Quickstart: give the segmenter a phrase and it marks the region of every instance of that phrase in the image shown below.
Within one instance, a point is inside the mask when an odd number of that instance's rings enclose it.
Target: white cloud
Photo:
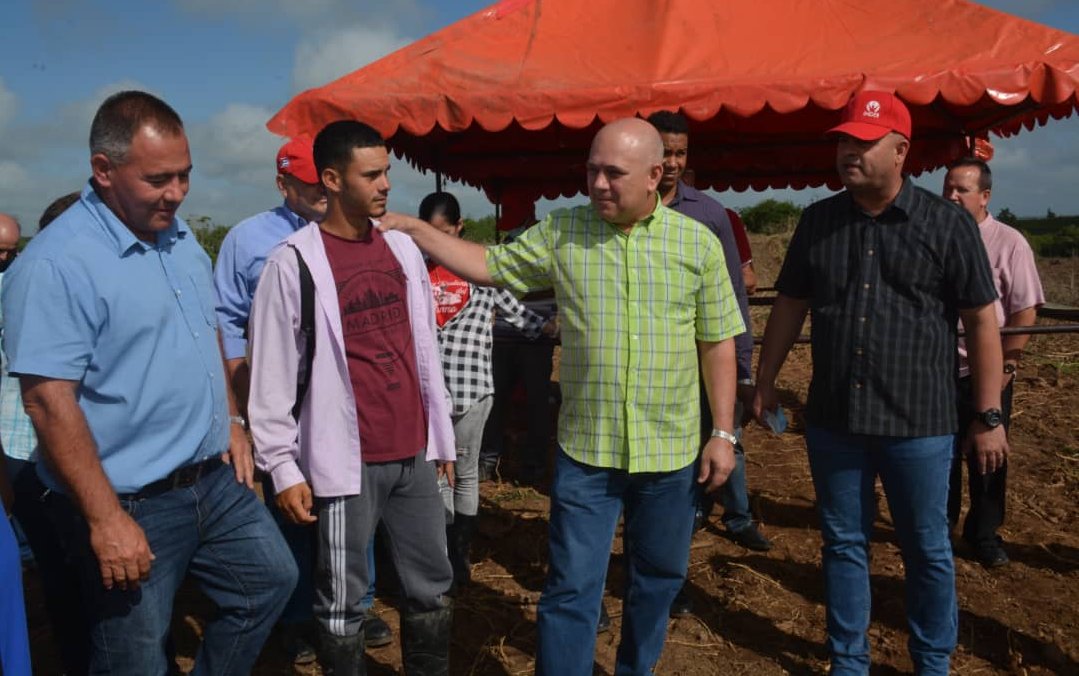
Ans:
[[[91,96],[67,104],[60,108],[52,118],[44,121],[41,129],[34,133],[35,138],[26,139],[34,143],[41,138],[49,138],[52,145],[70,144],[85,148],[88,141],[91,123],[100,105],[111,95],[126,90],[141,90],[156,94],[153,90],[134,80],[125,79],[116,81],[99,87]]]
[[[0,161],[0,186],[5,192],[16,193],[24,191],[29,188],[32,184],[29,173],[19,164],[13,161]]]
[[[7,160],[0,160],[0,211],[12,214],[18,219],[22,226],[24,234],[30,234],[36,230],[36,223],[41,213],[51,200],[81,187],[79,180],[69,180],[50,174],[36,172],[18,162]]]
[[[235,16],[241,17],[247,25],[286,21],[298,28],[300,33],[313,35],[343,25],[350,25],[361,21],[370,24],[405,26],[423,23],[433,15],[432,10],[424,0],[394,0],[390,2],[375,0],[174,0],[182,10],[209,17]]]
[[[232,103],[204,123],[191,126],[188,131],[191,144],[194,164],[199,173],[214,177],[227,177],[232,180],[256,184],[271,183],[274,175],[273,163],[276,152],[283,140],[268,131],[264,125],[274,112],[267,108],[239,103]]]
[[[368,64],[410,43],[411,39],[397,34],[390,29],[365,25],[355,25],[328,32],[306,35],[297,45],[292,78],[294,88],[298,91],[321,86]]]
[[[8,89],[2,77],[0,77],[0,132],[14,119],[17,112],[18,104],[18,98],[15,93]]]

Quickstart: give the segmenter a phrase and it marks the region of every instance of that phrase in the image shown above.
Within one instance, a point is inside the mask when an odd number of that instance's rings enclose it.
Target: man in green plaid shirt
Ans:
[[[559,448],[551,496],[549,576],[538,608],[537,674],[591,674],[598,617],[608,557],[619,516],[625,510],[624,537],[628,578],[617,667],[618,673],[649,674],[659,659],[665,639],[668,609],[685,578],[697,491],[718,489],[734,466],[735,351],[732,338],[745,330],[732,289],[719,242],[703,225],[661,205],[657,195],[664,147],[656,130],[642,119],[622,119],[606,125],[594,138],[587,165],[590,205],[556,211],[509,244],[487,248],[447,236],[416,219],[389,213],[379,227],[402,229],[439,262],[474,283],[503,285],[518,293],[553,288],[559,308],[562,336],[560,379],[563,395],[558,434]],[[709,441],[700,449],[698,368],[704,379],[716,427]]]

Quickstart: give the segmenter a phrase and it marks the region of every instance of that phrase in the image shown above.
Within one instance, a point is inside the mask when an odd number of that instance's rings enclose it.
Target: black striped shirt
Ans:
[[[846,191],[807,207],[792,239],[776,287],[783,295],[810,301],[813,368],[807,415],[809,424],[848,433],[908,437],[956,433],[955,392],[958,310],[988,304],[997,298],[985,250],[973,219],[964,209],[914,185],[907,178],[892,205],[875,218],[864,213]]]

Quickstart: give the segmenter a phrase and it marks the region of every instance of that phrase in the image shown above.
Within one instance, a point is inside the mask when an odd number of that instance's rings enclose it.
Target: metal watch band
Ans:
[[[713,428],[711,432],[711,437],[723,439],[733,445],[737,444],[738,442],[737,438],[731,433],[721,429]]]
[[[243,429],[247,430],[247,423],[246,419],[242,416],[234,415],[229,417],[230,422],[233,424],[240,425]]]

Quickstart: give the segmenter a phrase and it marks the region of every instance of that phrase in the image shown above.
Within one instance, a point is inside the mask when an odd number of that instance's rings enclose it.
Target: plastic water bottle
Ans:
[[[782,407],[778,403],[774,410],[764,410],[763,415],[764,421],[772,433],[777,436],[782,435],[787,428],[788,422]]]

